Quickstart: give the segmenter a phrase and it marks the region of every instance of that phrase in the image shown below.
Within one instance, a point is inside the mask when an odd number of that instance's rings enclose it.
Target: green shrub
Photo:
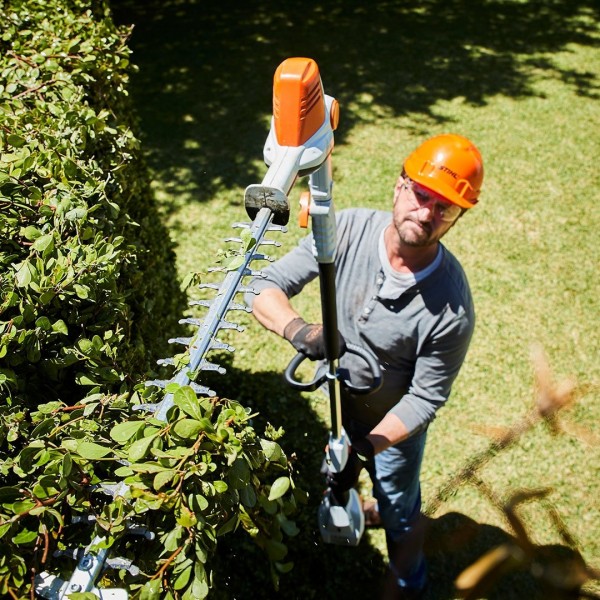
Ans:
[[[169,386],[177,401],[165,423],[131,409],[139,402],[158,401],[164,392],[145,389],[139,383],[169,336],[176,332],[183,299],[176,276],[172,245],[153,202],[126,91],[130,69],[127,29],[115,27],[104,2],[88,0],[10,0],[0,5],[0,387],[0,595],[29,598],[36,574],[45,571],[68,578],[75,564],[59,554],[101,538],[112,554],[135,559],[145,575],[135,577],[123,570],[105,576],[105,582],[153,597],[164,591],[172,597],[198,598],[207,594],[210,584],[208,561],[219,537],[241,525],[266,552],[273,564],[273,575],[288,570],[283,534],[294,535],[296,526],[287,518],[295,510],[298,492],[294,489],[287,460],[272,434],[261,439],[250,426],[247,411],[236,402],[221,399],[199,401],[190,387]],[[129,535],[131,524],[145,526],[155,537],[141,541]],[[102,485],[126,483],[116,498],[105,493]],[[73,524],[89,520],[91,527]]]
[[[154,208],[138,142],[133,133],[126,87],[129,71],[127,30],[117,30],[100,7],[95,15],[84,2],[11,2],[4,7],[1,45],[2,65],[0,140],[2,154],[0,158],[0,253],[2,302],[0,306],[1,329],[0,354],[4,386],[11,396],[19,395],[36,405],[41,398],[77,402],[91,386],[114,387],[133,380],[148,368],[149,360],[166,338],[163,327],[174,329],[182,300],[174,273],[174,256],[169,238]]]

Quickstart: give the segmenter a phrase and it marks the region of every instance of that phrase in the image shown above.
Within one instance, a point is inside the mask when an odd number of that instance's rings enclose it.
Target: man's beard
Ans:
[[[427,247],[436,244],[439,240],[438,236],[432,236],[432,228],[431,224],[426,222],[424,223],[407,218],[406,218],[400,223],[395,223],[395,227],[398,233],[401,242],[407,246],[414,247]],[[403,227],[408,223],[411,223],[416,226]]]

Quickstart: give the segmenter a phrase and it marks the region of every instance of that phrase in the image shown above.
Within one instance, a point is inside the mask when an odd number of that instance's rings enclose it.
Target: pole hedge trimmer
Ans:
[[[224,318],[229,311],[250,309],[234,300],[237,293],[256,293],[253,289],[242,285],[244,277],[262,277],[262,273],[249,268],[252,261],[269,259],[257,251],[262,245],[279,243],[264,238],[268,231],[285,232],[290,214],[288,195],[298,177],[309,176],[310,193],[302,196],[300,222],[306,228],[309,214],[313,221],[314,255],[319,264],[323,320],[328,368],[324,375],[306,384],[295,379],[295,372],[306,356],[298,354],[286,369],[285,378],[293,388],[304,391],[314,390],[326,382],[329,391],[332,423],[328,454],[329,468],[336,473],[342,470],[348,457],[349,442],[342,426],[337,362],[340,352],[337,330],[334,263],[336,240],[332,198],[331,153],[333,149],[333,134],[338,122],[338,102],[324,94],[317,63],[307,58],[290,58],[281,63],[274,76],[272,125],[264,147],[264,159],[269,168],[262,182],[248,186],[245,191],[245,208],[252,222],[234,223],[233,227],[243,229],[240,237],[227,240],[241,243],[243,250],[234,267],[230,265],[221,284],[204,283],[199,287],[216,289],[214,300],[191,302],[208,307],[208,311],[204,319],[184,319],[180,322],[199,328],[193,337],[168,340],[188,347],[189,362],[174,373],[172,379],[146,381],[147,386],[165,388],[171,383],[191,386],[199,396],[216,396],[214,391],[192,380],[205,370],[224,372],[223,368],[206,360],[206,355],[213,350],[233,351],[232,347],[219,341],[216,336],[221,329],[244,329]],[[77,592],[90,592],[103,599],[122,600],[129,596],[124,589],[98,589],[97,580],[107,567],[124,568],[135,574],[136,568],[124,559],[108,557],[108,550],[102,547],[103,539],[96,537],[86,549],[76,549],[70,554],[78,563],[68,581],[44,572],[36,578],[36,594],[49,600],[59,600]],[[327,491],[319,511],[320,529],[325,542],[357,545],[364,530],[364,518],[356,490],[352,490],[341,503]],[[350,344],[346,351],[364,357],[373,372],[373,385],[359,388],[344,380],[344,384],[355,394],[369,393],[380,385],[381,379],[378,363],[369,352]],[[164,422],[174,402],[173,394],[167,392],[160,403],[137,405],[136,409],[151,412],[156,419]],[[116,497],[124,494],[127,486],[121,484],[98,490]],[[131,526],[132,532],[151,537],[152,532]],[[176,364],[176,359],[162,359],[161,364]]]
[[[313,391],[326,384],[330,403],[331,426],[326,459],[329,470],[335,473],[341,472],[347,462],[350,444],[342,425],[340,387],[341,382],[352,394],[368,394],[378,389],[382,382],[380,368],[376,358],[368,351],[353,344],[347,344],[346,352],[357,355],[365,360],[373,377],[371,385],[357,386],[342,378],[338,365],[340,350],[337,323],[335,276],[336,230],[332,193],[333,186],[331,160],[333,145],[333,132],[338,125],[338,101],[324,94],[316,62],[309,59],[297,58],[283,62],[275,75],[274,105],[280,111],[274,110],[273,124],[265,149],[265,159],[272,153],[275,157],[288,154],[293,162],[293,156],[315,155],[313,161],[317,165],[309,173],[309,191],[301,196],[300,227],[308,227],[308,217],[312,217],[313,243],[313,255],[318,262],[325,355],[327,366],[326,371],[307,383],[296,380],[296,371],[307,356],[300,352],[292,359],[285,372],[285,379],[290,386],[301,391]],[[320,531],[324,542],[352,546],[358,545],[364,530],[364,517],[359,496],[356,489],[352,489],[339,499],[329,489],[325,494],[318,513]],[[307,124],[304,128],[296,126],[303,121]]]

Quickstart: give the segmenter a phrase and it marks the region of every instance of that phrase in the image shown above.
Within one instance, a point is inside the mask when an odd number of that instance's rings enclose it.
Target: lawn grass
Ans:
[[[326,92],[341,101],[341,122],[333,158],[336,208],[363,206],[387,209],[402,158],[423,138],[450,130],[475,139],[485,159],[486,176],[481,202],[443,240],[466,268],[479,317],[470,351],[448,404],[431,427],[423,471],[424,505],[433,500],[439,490],[469,459],[490,445],[489,428],[508,427],[530,411],[534,400],[532,345],[542,345],[557,382],[570,377],[578,382],[577,402],[565,416],[571,433],[556,436],[540,424],[482,468],[481,478],[502,501],[518,490],[550,488],[550,500],[588,563],[600,568],[600,409],[598,404],[600,319],[599,253],[596,232],[600,224],[599,129],[600,33],[598,7],[593,1],[533,2],[382,2],[280,3],[251,1],[226,7],[191,1],[171,2],[114,2],[118,20],[136,25],[131,44],[138,69],[131,92],[141,118],[142,136],[162,212],[177,245],[179,274],[207,271],[232,232],[230,224],[244,219],[243,188],[263,178],[262,147],[268,130],[272,74],[287,56],[312,56],[319,64]],[[286,429],[285,450],[298,456],[298,478],[314,495],[303,521],[305,528],[290,551],[297,567],[282,580],[282,598],[371,597],[385,559],[382,533],[370,530],[358,550],[324,547],[314,529],[314,508],[319,500],[318,464],[326,438],[328,405],[316,395],[299,395],[282,387],[280,375],[294,352],[287,344],[262,330],[248,315],[240,317],[247,330],[228,339],[238,349],[228,361],[229,374],[215,381],[219,394],[241,399],[261,412],[261,418]],[[432,529],[439,542],[430,554],[434,582],[430,598],[453,598],[452,580],[471,560],[513,533],[504,515],[473,486],[464,483],[433,516]],[[233,598],[273,597],[259,554],[241,537],[233,538],[230,549],[239,571],[218,577],[215,594]],[[534,542],[565,553],[565,542],[540,502],[530,502],[522,511]],[[528,575],[509,577],[486,598],[541,598],[545,593]],[[319,318],[318,289],[312,284],[295,303],[308,318]],[[303,235],[292,218],[287,235],[272,235],[283,244],[269,253],[279,257]],[[290,195],[295,206],[302,181]],[[236,575],[253,586],[252,597]]]

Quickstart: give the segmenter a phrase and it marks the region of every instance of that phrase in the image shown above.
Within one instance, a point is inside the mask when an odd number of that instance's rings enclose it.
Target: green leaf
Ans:
[[[190,507],[196,512],[203,512],[209,505],[209,501],[202,495],[198,493],[192,495],[190,493],[190,498],[189,503]]]
[[[204,429],[201,422],[199,420],[191,419],[183,419],[175,423],[173,430],[176,435],[184,439],[194,439],[198,437],[199,432]]]
[[[15,515],[23,514],[28,512],[36,506],[36,503],[31,500],[27,499],[28,500],[17,501],[12,505],[12,509]]]
[[[23,545],[28,544],[34,541],[38,536],[38,531],[32,531],[24,529],[17,534],[17,535],[12,538],[12,542],[18,545]]]
[[[282,562],[275,561],[274,565],[278,572],[284,574],[289,572],[293,569],[294,563],[292,562],[280,563]]]
[[[140,439],[136,441],[129,447],[128,452],[128,458],[130,462],[136,462],[144,458],[147,454],[150,447],[156,436],[156,434]]]
[[[221,536],[232,531],[237,527],[239,520],[238,515],[236,514],[232,517],[217,530],[217,536]]]
[[[174,394],[173,399],[174,404],[180,408],[185,413],[194,419],[198,420],[202,418],[203,414],[196,394],[190,386],[182,386],[177,389]]]
[[[133,437],[146,425],[145,421],[125,421],[114,426],[110,432],[110,436],[115,442],[123,444]]]
[[[129,477],[134,474],[134,471],[127,466],[123,466],[118,468],[114,471],[115,476],[119,477],[120,478],[124,478]]]
[[[247,485],[239,491],[241,501],[245,507],[249,508],[253,508],[256,506],[257,498],[256,493],[253,487],[249,485]]]
[[[244,263],[245,258],[244,255],[237,255],[232,258],[226,266],[225,264],[225,269],[228,271],[234,271],[240,268]]]
[[[177,474],[176,470],[167,470],[156,473],[153,482],[153,488],[158,491],[167,484],[170,483]]]
[[[255,246],[256,240],[252,235],[251,229],[243,229],[240,235],[242,241],[243,247],[243,252],[245,253]]]
[[[292,537],[298,534],[299,530],[295,522],[291,520],[286,518],[284,514],[277,514],[277,520],[280,525],[282,530],[290,537]]]
[[[51,323],[49,319],[45,316],[44,316],[37,318],[35,323],[36,327],[40,328],[45,331],[49,331],[51,328]]]
[[[194,579],[190,591],[192,599],[204,599],[208,594],[209,590],[205,568],[199,561],[196,561],[194,565]]]
[[[281,448],[278,443],[265,439],[261,439],[260,443],[266,458],[271,462],[279,462],[282,456],[283,452]]]
[[[31,241],[35,240],[41,236],[42,234],[40,230],[36,227],[31,225],[26,227],[25,227],[20,230],[20,234],[28,240]]]
[[[36,251],[43,252],[47,251],[50,252],[54,249],[54,238],[52,234],[47,234],[41,236],[36,239],[32,246]]]
[[[179,546],[180,541],[184,534],[184,530],[182,526],[177,525],[168,533],[164,539],[163,544],[166,551],[171,552],[175,551]]]
[[[73,462],[70,454],[68,453],[63,456],[62,465],[62,473],[64,477],[68,477],[71,472]]]
[[[32,277],[28,262],[24,260],[18,267],[16,274],[15,280],[17,287],[27,287],[31,283]]]
[[[228,484],[223,481],[218,480],[213,483],[213,485],[217,493],[223,493],[227,491],[228,489]]]
[[[233,489],[242,489],[249,483],[251,475],[248,465],[245,459],[241,458],[237,458],[232,465],[228,475],[228,481]]]
[[[6,139],[7,139],[8,144],[14,147],[19,148],[23,147],[26,143],[26,139],[16,134],[9,134]]]
[[[275,500],[283,496],[288,490],[290,486],[290,481],[289,477],[283,476],[276,479],[271,488],[268,498],[269,502]]]
[[[103,458],[112,453],[112,449],[93,442],[84,441],[80,441],[77,445],[77,454],[82,457],[89,460],[95,460]]]
[[[0,525],[0,539],[9,531],[12,525],[12,523],[8,522]]]
[[[158,600],[161,598],[162,588],[162,582],[160,578],[152,580],[145,583],[140,592],[139,600]]]
[[[0,504],[13,502],[22,495],[21,494],[18,487],[10,487],[6,486],[4,487],[0,487]]]
[[[287,552],[287,546],[280,542],[276,541],[272,539],[268,539],[265,543],[265,548],[267,552],[268,556],[271,561],[280,561],[286,556]]]
[[[83,207],[77,207],[70,210],[65,214],[65,219],[73,221],[82,219],[87,216],[87,210]]]
[[[50,476],[40,478],[40,482],[33,486],[32,492],[35,497],[42,500],[53,496],[59,493],[59,490],[55,487],[56,483],[55,479]]]
[[[60,334],[68,335],[68,330],[67,326],[63,320],[59,318],[52,326],[52,330],[57,333],[62,333]]]
[[[81,299],[87,299],[89,295],[89,289],[87,286],[83,286],[79,284],[74,284],[73,288],[74,288],[76,295]]]
[[[193,570],[193,565],[191,564],[186,568],[178,575],[173,584],[174,590],[180,590],[187,586],[192,574]]]
[[[197,519],[194,513],[189,509],[185,506],[182,506],[176,519],[177,523],[183,527],[188,528],[192,527],[197,524]]]

